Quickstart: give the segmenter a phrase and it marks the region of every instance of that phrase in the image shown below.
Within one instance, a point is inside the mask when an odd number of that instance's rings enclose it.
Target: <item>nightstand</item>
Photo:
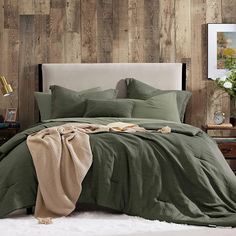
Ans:
[[[17,133],[19,130],[19,128],[1,128],[0,131],[0,147],[3,144],[16,134],[17,134]]]
[[[223,136],[211,136],[217,143],[219,148],[224,156],[229,165],[236,175],[236,135],[230,136],[225,136],[221,135]],[[208,127],[207,125],[203,127],[203,128],[206,133],[211,130],[214,131],[221,131],[221,132],[225,131],[236,132],[236,128],[235,126],[231,127],[223,127],[220,125],[213,127]]]

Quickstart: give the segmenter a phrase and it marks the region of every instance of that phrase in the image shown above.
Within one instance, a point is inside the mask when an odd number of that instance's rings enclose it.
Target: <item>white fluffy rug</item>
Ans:
[[[168,236],[181,236],[188,235],[195,236],[208,235],[231,236],[236,235],[236,229],[217,229],[205,227],[191,226],[155,221],[146,220],[139,217],[134,217],[123,214],[114,214],[102,212],[81,212],[83,213],[76,212],[67,217],[59,218],[53,220],[53,224],[47,225],[38,224],[37,220],[32,215],[28,216],[22,213],[15,214],[8,218],[4,219],[0,219],[0,236],[37,236],[35,235],[46,236],[119,236],[123,235],[136,236],[155,236],[159,235]]]

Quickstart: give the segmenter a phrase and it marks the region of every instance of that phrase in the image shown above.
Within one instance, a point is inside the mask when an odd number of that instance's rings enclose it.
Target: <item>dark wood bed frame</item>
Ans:
[[[39,78],[38,82],[39,88],[38,87],[40,93],[41,92],[43,91],[43,81],[42,68],[42,64],[38,64],[38,78]],[[187,79],[186,76],[186,63],[182,63],[182,90],[186,90]]]

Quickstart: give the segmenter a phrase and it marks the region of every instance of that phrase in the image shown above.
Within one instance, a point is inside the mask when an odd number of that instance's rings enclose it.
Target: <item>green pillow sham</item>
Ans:
[[[34,92],[34,93],[38,107],[39,108],[41,121],[47,120],[51,118],[51,93],[49,92]],[[101,91],[101,88],[99,87],[94,87],[96,88],[87,89],[89,90],[84,90],[80,91],[81,94],[89,92]]]
[[[132,114],[133,119],[134,118],[143,118],[158,119],[172,121],[179,123],[180,123],[180,121],[178,109],[176,99],[176,93],[172,92],[168,93],[166,93],[155,96],[152,97],[146,100],[135,100],[133,99],[134,106]]]
[[[39,92],[34,92],[34,95],[39,109],[41,120],[41,121],[50,119],[51,117],[51,93]]]
[[[116,97],[117,93],[118,92],[114,89],[110,89],[102,91],[93,91],[89,90],[77,92],[66,88],[54,85],[55,86],[50,86],[50,87],[52,94],[51,107],[52,111],[51,118],[58,118],[79,117],[83,117],[85,111],[86,105],[86,99],[112,99]]]
[[[131,118],[131,115],[133,107],[133,102],[125,99],[105,100],[92,100],[88,99],[87,102],[86,111],[84,115],[84,117],[124,117]]]
[[[128,98],[137,99],[141,99],[143,100],[160,94],[173,92],[176,93],[177,104],[180,118],[181,122],[183,122],[186,109],[186,107],[191,96],[191,92],[187,91],[173,90],[163,90],[157,89],[149,85],[135,79],[126,79],[127,91],[127,96]]]

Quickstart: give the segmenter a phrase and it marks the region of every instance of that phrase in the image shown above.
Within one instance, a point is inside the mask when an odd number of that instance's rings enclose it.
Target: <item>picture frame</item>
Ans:
[[[17,112],[17,108],[7,108],[6,111],[4,122],[16,122]]]
[[[220,24],[208,24],[208,79],[212,79],[214,80],[223,76],[227,74],[228,70],[225,67],[229,61],[233,57],[235,61],[236,59],[236,24],[222,24],[218,23]]]

